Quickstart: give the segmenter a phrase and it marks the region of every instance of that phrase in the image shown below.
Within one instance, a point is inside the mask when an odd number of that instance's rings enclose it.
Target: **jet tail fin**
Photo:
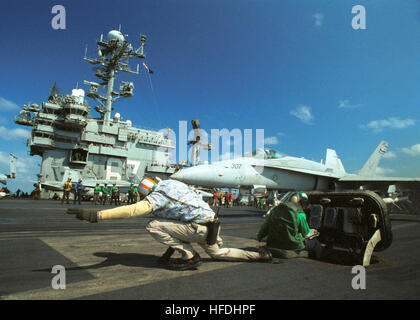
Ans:
[[[327,149],[326,157],[325,166],[332,171],[332,173],[336,174],[337,175],[342,175],[346,174],[345,170],[342,163],[335,150],[329,149]]]
[[[16,177],[16,163],[17,157],[14,155],[10,153],[9,163],[10,169],[10,173],[8,177],[11,179],[15,179]]]
[[[378,166],[379,162],[384,154],[387,152],[388,144],[386,141],[381,141],[375,150],[371,155],[362,168],[357,174],[367,176],[371,176],[375,175],[376,170]]]

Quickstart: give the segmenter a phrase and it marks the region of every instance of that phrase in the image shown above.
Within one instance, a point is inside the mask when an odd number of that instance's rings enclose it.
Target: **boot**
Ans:
[[[191,259],[185,260],[181,259],[170,262],[167,264],[170,269],[173,270],[181,271],[193,269],[197,269],[197,267],[201,265],[201,259],[198,253],[194,253],[196,254]]]
[[[176,250],[171,247],[168,247],[168,248],[165,252],[157,261],[159,264],[167,264],[169,262],[170,258],[174,253],[175,251]]]

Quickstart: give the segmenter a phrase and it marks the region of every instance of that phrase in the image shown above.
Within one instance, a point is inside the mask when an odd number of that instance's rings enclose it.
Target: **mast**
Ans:
[[[90,86],[89,92],[85,95],[95,100],[98,104],[94,109],[101,114],[104,125],[109,125],[111,118],[112,104],[120,98],[126,98],[134,96],[133,92],[134,86],[132,82],[121,82],[118,92],[114,91],[114,83],[116,75],[118,71],[139,74],[139,63],[136,71],[131,70],[129,64],[129,59],[133,57],[145,60],[144,47],[146,40],[146,36],[141,35],[140,40],[140,47],[135,51],[131,44],[126,41],[122,33],[116,30],[111,30],[107,36],[107,42],[103,42],[103,35],[97,43],[98,47],[97,50],[98,58],[94,59],[88,59],[85,52],[84,60],[99,67],[94,68],[95,74],[102,82],[98,83],[84,80],[84,83]],[[98,88],[106,88],[106,96],[101,96],[98,91]]]
[[[104,117],[104,124],[108,124],[109,123],[111,118],[112,104],[112,95],[114,83],[115,71],[114,69],[111,69],[109,73],[109,75],[110,79],[109,79],[107,87],[106,100],[105,110]]]

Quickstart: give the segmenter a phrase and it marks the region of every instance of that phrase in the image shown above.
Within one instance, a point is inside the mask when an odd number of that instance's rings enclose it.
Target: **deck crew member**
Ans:
[[[102,188],[102,203],[104,206],[108,197],[109,192],[109,188],[108,187],[106,182]]]
[[[196,243],[202,247],[208,255],[215,259],[231,261],[259,261],[266,262],[271,261],[271,254],[264,249],[257,252],[233,248],[221,248],[222,240],[219,234],[220,227],[214,213],[206,202],[200,199],[199,195],[185,184],[174,180],[168,180],[162,181],[157,184],[151,179],[145,178],[140,185],[139,193],[146,195],[145,199],[134,204],[101,211],[77,209],[70,209],[66,212],[77,214],[78,219],[93,222],[111,219],[128,218],[144,215],[150,213],[154,215],[154,219],[147,224],[146,229],[154,239],[166,245],[168,249],[159,260],[167,265],[170,269],[180,270],[195,269],[201,262],[199,254],[195,251],[191,244]],[[182,254],[182,258],[178,260],[169,258],[176,251]]]
[[[98,182],[94,188],[94,198],[93,196],[94,205],[98,205],[96,204],[100,203],[100,194],[102,189],[99,184]]]
[[[77,199],[80,206],[81,203],[82,195],[82,194],[84,190],[84,187],[82,183],[82,179],[79,179],[78,183],[75,184],[75,189],[74,200],[73,204],[76,204]]]
[[[260,241],[267,236],[267,247],[275,257],[284,255],[292,257],[300,257],[303,250],[309,251],[310,254],[319,259],[322,253],[322,247],[316,236],[318,234],[309,228],[304,211],[308,206],[308,195],[303,192],[296,192],[287,203],[281,203],[276,207],[272,209],[257,234],[257,240]]]
[[[69,198],[70,192],[72,188],[71,178],[67,178],[69,179],[64,183],[64,191],[62,199],[62,204],[64,203],[64,199],[66,199],[66,203],[69,204]]]
[[[116,185],[114,182],[112,189],[111,187],[111,205],[114,200],[115,205],[120,204],[119,195],[119,189]]]

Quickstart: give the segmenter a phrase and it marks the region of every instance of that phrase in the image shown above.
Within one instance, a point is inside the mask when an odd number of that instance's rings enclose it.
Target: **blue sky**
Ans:
[[[154,95],[144,69],[140,76],[120,74],[118,80],[134,81],[136,97],[119,102],[115,107],[125,119],[131,119],[134,125],[157,129],[170,127],[177,131],[178,121],[199,118],[203,129],[264,129],[267,146],[288,154],[318,161],[325,157],[326,148],[336,149],[348,173],[359,170],[380,141],[385,140],[390,143],[389,153],[380,165],[382,174],[397,176],[420,176],[419,84],[420,80],[419,52],[420,0],[366,0],[351,1],[291,0],[208,0],[114,1],[73,1],[20,1],[3,3],[0,15],[0,27],[3,35],[0,39],[0,172],[8,172],[6,155],[11,151],[19,156],[17,181],[9,183],[12,190],[19,184],[30,190],[30,181],[39,171],[40,157],[30,157],[24,140],[30,129],[13,124],[13,118],[27,101],[39,104],[47,98],[49,89],[55,80],[62,90],[69,93],[76,83],[83,87],[83,80],[95,80],[89,64],[82,60],[87,43],[89,57],[95,57],[96,39],[121,24],[123,33],[129,35],[128,40],[137,48],[140,34],[147,34],[146,62],[154,72],[152,79]],[[66,30],[55,30],[51,27],[52,7],[58,3],[66,8]],[[353,5],[363,5],[366,10],[366,30],[352,29]]]

